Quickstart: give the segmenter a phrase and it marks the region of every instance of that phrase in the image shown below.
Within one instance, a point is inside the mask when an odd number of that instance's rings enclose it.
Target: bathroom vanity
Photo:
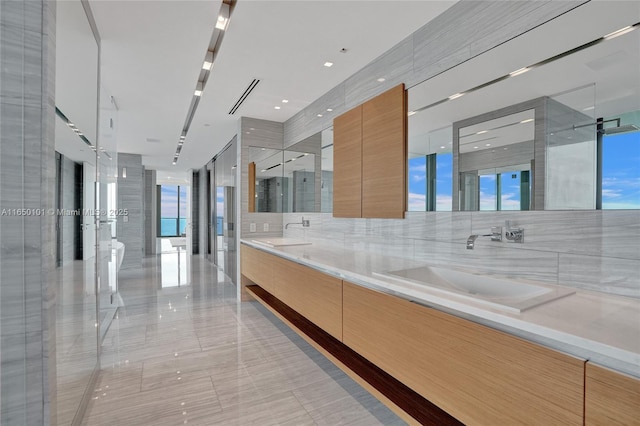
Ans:
[[[415,282],[385,276],[384,272],[410,270],[423,266],[411,260],[316,244],[272,247],[245,240],[241,248],[243,293],[246,300],[254,297],[279,316],[313,345],[410,423],[418,422],[410,411],[394,402],[393,398],[349,368],[348,363],[323,350],[324,343],[332,338],[368,361],[460,422],[470,424],[633,424],[640,418],[640,384],[638,366],[640,347],[636,326],[640,303],[634,300],[584,292],[572,292],[517,312],[433,289]],[[280,302],[324,331],[330,338],[318,339],[308,335],[275,306]],[[540,297],[534,290],[531,297]]]

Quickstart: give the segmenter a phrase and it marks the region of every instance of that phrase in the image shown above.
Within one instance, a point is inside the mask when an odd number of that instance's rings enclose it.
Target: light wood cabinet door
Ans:
[[[248,279],[261,287],[272,294],[273,288],[273,256],[265,252],[248,246],[243,244],[241,247],[241,274]]]
[[[640,380],[587,362],[586,367],[585,400],[585,425],[640,425]]]
[[[389,295],[344,282],[343,287],[343,342],[369,360],[462,422],[469,425],[582,425],[584,401],[584,361],[543,347],[469,321]]]
[[[337,339],[342,341],[342,280],[322,273],[307,267],[272,255],[273,266],[274,288],[272,294],[287,305]]]
[[[379,95],[363,104],[362,119],[362,217],[369,218],[404,218],[407,207],[406,165],[407,161],[407,103],[403,83]]]
[[[361,195],[362,191],[362,106],[358,106],[339,116],[334,119],[334,146],[333,217],[356,218],[362,217]]]

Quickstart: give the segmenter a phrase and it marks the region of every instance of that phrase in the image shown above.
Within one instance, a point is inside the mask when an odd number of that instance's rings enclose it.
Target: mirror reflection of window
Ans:
[[[452,211],[452,166],[453,162],[452,147],[452,126],[432,130],[433,124],[424,113],[417,113],[409,116],[408,179],[408,211]]]
[[[636,112],[620,115],[620,126],[603,126],[602,139],[602,184],[601,191],[602,209],[640,209],[640,110]],[[603,121],[612,119],[608,118]]]
[[[551,32],[544,25],[417,85],[409,88],[409,164],[408,187],[409,210],[432,210],[428,183],[430,173],[428,155],[437,154],[437,150],[418,150],[419,144],[428,144],[431,132],[481,116],[493,119],[490,113],[507,114],[518,107],[535,109],[535,151],[537,158],[532,158],[529,177],[530,208],[538,210],[599,209],[640,209],[640,196],[637,191],[640,166],[636,152],[639,128],[640,82],[638,78],[640,30],[628,31],[609,37],[611,19],[626,19],[622,1],[618,7],[611,8],[595,27],[602,26],[600,37],[591,31],[559,53],[556,44],[530,42],[551,37]],[[478,170],[525,163],[519,161],[458,168],[458,161],[466,161],[454,154],[457,187],[454,192],[453,206],[457,210],[479,209],[489,206],[490,197],[480,194],[480,179]],[[487,129],[479,129],[460,135],[460,153],[480,151],[490,144],[495,148]],[[506,200],[496,198],[495,209],[505,209],[511,197]],[[569,14],[562,18],[569,23],[579,19]],[[438,162],[436,182],[443,177]],[[597,128],[601,121],[604,128],[598,135]],[[436,211],[440,204],[436,188]],[[520,200],[521,208],[526,208],[526,202]],[[473,83],[469,84],[469,76],[473,76]]]

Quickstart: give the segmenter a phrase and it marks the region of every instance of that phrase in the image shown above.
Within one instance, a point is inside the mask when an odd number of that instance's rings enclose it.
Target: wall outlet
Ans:
[[[269,223],[264,223],[263,226],[263,231],[265,232],[269,232]]]
[[[256,232],[256,223],[250,223],[250,232]]]

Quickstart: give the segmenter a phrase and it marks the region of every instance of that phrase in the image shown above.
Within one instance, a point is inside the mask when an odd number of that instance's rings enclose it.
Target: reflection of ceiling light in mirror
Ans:
[[[449,96],[448,99],[451,100],[456,99],[464,95],[464,93],[456,93],[456,94]]]
[[[531,118],[530,119],[526,119],[519,122],[522,124],[529,123],[529,122],[533,122],[535,120]]]
[[[633,30],[635,28],[632,26],[628,26],[608,34],[603,37],[605,40],[609,40],[625,34]]]
[[[328,61],[324,63],[324,66],[326,67],[330,67],[334,64],[332,62],[328,62]]]
[[[284,99],[283,98],[282,103],[287,103],[290,101],[286,99]]]
[[[280,106],[276,106],[275,105],[274,109],[278,110],[282,108]]]
[[[524,67],[510,73],[509,72],[509,76],[513,77],[525,73],[531,69],[528,67]]]

